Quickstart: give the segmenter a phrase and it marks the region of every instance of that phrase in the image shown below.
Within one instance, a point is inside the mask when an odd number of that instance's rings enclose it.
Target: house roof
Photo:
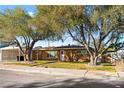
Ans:
[[[60,50],[73,49],[84,49],[84,47],[83,46],[71,45],[67,45],[69,46],[64,46],[52,47],[46,47],[40,48],[42,47],[38,48],[37,47],[32,50]]]
[[[71,45],[67,45],[69,46],[65,46],[51,47],[36,47],[32,49],[34,50],[62,50],[75,49],[84,49],[84,47],[83,46]],[[4,50],[15,49],[19,49],[19,47],[15,46],[9,46],[1,48],[0,49],[0,50]]]
[[[37,47],[33,48],[33,50],[57,50],[57,48],[55,47]]]
[[[59,49],[84,49],[84,46],[71,45],[67,45],[69,46],[64,46],[56,47]]]
[[[19,49],[19,47],[13,46],[9,46],[1,48],[0,49],[0,50],[4,50],[15,49]]]

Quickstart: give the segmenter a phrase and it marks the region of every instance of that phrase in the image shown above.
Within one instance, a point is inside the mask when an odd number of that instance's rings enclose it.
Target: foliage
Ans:
[[[21,51],[25,58],[25,59],[30,60],[31,60],[30,55],[32,54],[28,53],[26,53],[30,51],[31,52],[33,47],[36,41],[37,42],[40,38],[40,40],[45,39],[46,35],[41,32],[37,32],[37,30],[33,28],[33,26],[28,23],[33,19],[27,12],[26,12],[20,8],[15,8],[17,9],[9,10],[11,9],[5,10],[6,11],[0,13],[0,22],[2,22],[1,27],[1,32],[3,36],[3,39],[1,39],[5,42],[6,41],[12,43],[12,44],[15,43],[18,45]],[[26,55],[28,55],[28,58],[26,58]],[[22,45],[25,45],[25,48],[23,49],[24,46]]]
[[[25,60],[29,61],[31,60],[31,56],[32,50],[34,46],[37,41],[44,40],[49,38],[55,36],[55,35],[50,28],[50,23],[44,23],[47,21],[44,16],[46,14],[39,15],[37,12],[33,17],[29,15],[26,11],[20,8],[14,8],[16,9],[11,10],[13,9],[4,10],[6,11],[0,13],[0,27],[1,33],[0,31],[1,41],[8,42],[13,43],[11,44],[16,43],[18,45],[21,51],[24,56]],[[39,22],[38,20],[40,20],[40,24]],[[48,15],[47,18],[49,17]],[[38,18],[40,17],[41,19]]]

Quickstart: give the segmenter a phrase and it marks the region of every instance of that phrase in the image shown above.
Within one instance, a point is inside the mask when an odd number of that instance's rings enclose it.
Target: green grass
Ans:
[[[46,65],[47,67],[52,68],[60,68],[73,69],[86,69],[86,66],[84,64],[80,63],[76,63],[62,62],[57,62],[59,63],[47,64]]]
[[[106,66],[111,66],[113,65],[109,62],[102,62],[101,65]]]
[[[16,65],[27,66],[31,66],[33,65],[29,63],[19,62],[14,62],[12,63],[5,63],[5,65]]]
[[[90,70],[97,71],[107,71],[114,72],[115,71],[113,67],[111,66],[103,66],[99,67],[91,67],[87,68]]]
[[[30,66],[40,66],[48,68],[59,68],[72,69],[85,70],[100,71],[114,71],[113,65],[112,67],[111,64],[106,62],[101,63],[101,65],[100,66],[92,67],[87,66],[88,62],[64,62],[50,61],[34,61],[34,63],[30,63],[26,62],[28,63],[21,62],[7,63],[7,64],[11,65],[9,64],[15,65]]]

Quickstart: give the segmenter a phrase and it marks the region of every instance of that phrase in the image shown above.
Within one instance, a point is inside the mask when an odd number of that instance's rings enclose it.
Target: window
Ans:
[[[47,51],[47,57],[50,58],[57,58],[57,51]]]
[[[87,54],[87,51],[85,50],[77,50],[77,53],[83,55],[83,54]]]

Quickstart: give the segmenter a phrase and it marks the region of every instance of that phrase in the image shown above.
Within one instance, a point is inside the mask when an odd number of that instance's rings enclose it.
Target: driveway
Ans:
[[[60,76],[50,75],[33,73],[21,72],[17,71],[19,72],[14,71],[4,70],[0,70],[0,87],[9,88],[18,88],[16,87],[23,88],[34,88],[38,87],[47,88],[120,88],[124,87],[124,80],[118,80],[102,79],[91,79],[85,78],[79,77],[81,78],[66,76]]]

